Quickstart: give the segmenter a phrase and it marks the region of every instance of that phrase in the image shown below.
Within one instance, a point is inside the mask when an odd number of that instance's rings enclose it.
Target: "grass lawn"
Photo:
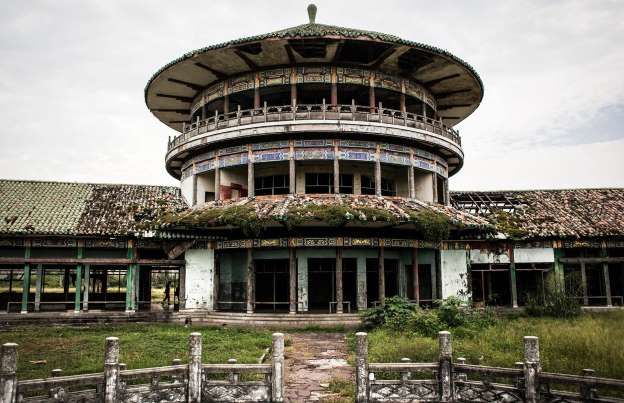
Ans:
[[[29,379],[47,377],[52,369],[61,368],[64,375],[98,372],[103,370],[104,343],[107,336],[116,336],[120,338],[121,352],[121,361],[127,364],[129,369],[170,365],[173,358],[180,358],[183,362],[187,362],[189,334],[195,330],[203,334],[203,363],[224,363],[230,358],[235,358],[241,363],[256,363],[263,352],[271,343],[271,331],[197,327],[189,328],[172,324],[124,324],[122,325],[99,325],[80,327],[58,326],[21,327],[8,330],[0,330],[0,343],[13,342],[18,343],[18,378]],[[46,364],[37,364],[30,362],[46,360]]]
[[[453,337],[453,358],[465,357],[468,363],[508,367],[512,367],[515,361],[523,361],[523,335],[539,336],[542,366],[545,371],[578,374],[585,368],[595,369],[597,376],[624,379],[624,310],[600,313],[587,313],[576,319],[531,318],[525,317],[500,319],[497,324],[484,330],[473,337]],[[438,352],[437,339],[422,337],[405,332],[393,332],[382,328],[369,332],[369,362],[397,362],[403,357],[407,357],[417,362],[429,362],[436,361]]]

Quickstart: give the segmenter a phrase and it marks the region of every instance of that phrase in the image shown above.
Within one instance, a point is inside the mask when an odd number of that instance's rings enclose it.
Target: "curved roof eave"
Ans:
[[[205,47],[188,52],[182,56],[166,64],[158,70],[151,76],[146,85],[144,91],[144,97],[147,107],[147,98],[149,88],[155,78],[169,68],[179,63],[203,53],[213,50],[225,48],[234,45],[239,45],[248,42],[260,41],[273,38],[327,37],[364,38],[386,42],[417,48],[432,52],[448,58],[466,68],[476,79],[481,89],[481,95],[480,100],[482,100],[484,93],[484,85],[479,75],[473,67],[462,59],[443,49],[417,42],[406,40],[393,35],[375,32],[314,23],[309,23],[293,27],[260,35],[245,37]]]

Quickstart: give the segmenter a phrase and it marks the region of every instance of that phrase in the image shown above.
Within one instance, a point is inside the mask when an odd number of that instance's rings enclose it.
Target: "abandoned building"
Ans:
[[[551,286],[563,290],[586,306],[622,306],[624,293],[624,189],[601,189],[481,192],[449,192],[449,180],[465,163],[460,134],[454,127],[478,108],[484,93],[482,80],[470,65],[444,50],[381,33],[318,24],[311,5],[308,24],[190,51],[157,71],[145,87],[145,101],[151,113],[178,133],[167,143],[165,169],[181,183],[179,188],[170,187],[0,180],[0,310],[6,317],[66,310],[72,315],[125,313],[130,316],[163,308],[154,303],[159,297],[172,310],[247,319],[307,317],[316,320],[335,314],[355,318],[355,313],[397,294],[427,307],[436,299],[457,295],[483,305],[518,307],[533,299],[539,302]],[[156,278],[165,295],[154,298]]]

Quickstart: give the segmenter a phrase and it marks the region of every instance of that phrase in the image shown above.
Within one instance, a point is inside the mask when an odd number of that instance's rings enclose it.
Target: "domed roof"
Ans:
[[[428,45],[403,39],[389,34],[315,23],[313,17],[309,23],[264,34],[229,41],[191,51],[165,65],[152,76],[145,87],[145,98],[148,108],[164,123],[177,130],[181,130],[181,122],[190,120],[189,110],[194,97],[213,82],[253,71],[275,67],[302,64],[331,64],[372,69],[386,73],[412,79],[424,85],[437,99],[439,113],[448,125],[453,125],[461,121],[477,108],[483,96],[483,84],[478,74],[469,64],[445,50]]]

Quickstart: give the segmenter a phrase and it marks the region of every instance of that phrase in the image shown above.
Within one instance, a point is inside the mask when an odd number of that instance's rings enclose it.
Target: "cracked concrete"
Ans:
[[[347,364],[348,352],[346,341],[346,335],[341,333],[295,333],[288,336],[290,343],[286,349],[285,366],[285,397],[287,402],[326,402],[333,401],[340,396],[329,391],[329,384],[331,380],[337,378],[353,380],[354,374],[353,368]]]

